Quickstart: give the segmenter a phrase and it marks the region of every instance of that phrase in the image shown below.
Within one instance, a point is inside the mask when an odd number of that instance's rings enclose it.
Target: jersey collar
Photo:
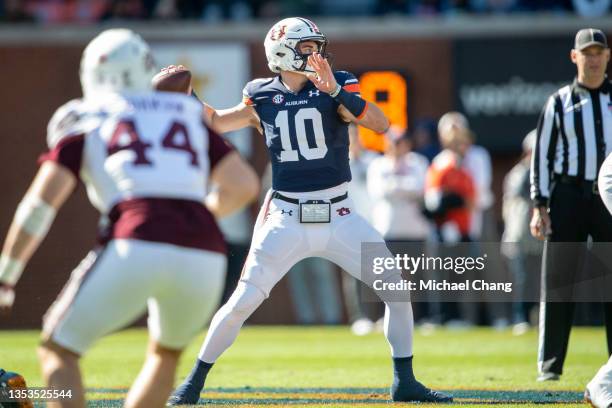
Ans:
[[[578,82],[577,77],[575,77],[572,83],[572,89],[577,90],[582,89],[580,90],[591,91],[600,92],[604,94],[609,94],[612,90],[612,86],[609,80],[607,75],[606,75],[603,82],[602,83],[599,87],[595,89],[591,89],[584,86]]]
[[[279,86],[287,92],[293,95],[298,95],[304,92],[309,90],[314,87],[314,84],[309,80],[305,83],[303,87],[297,92],[294,92],[289,89],[282,80],[281,76],[279,74],[276,78],[277,82],[278,82]]]

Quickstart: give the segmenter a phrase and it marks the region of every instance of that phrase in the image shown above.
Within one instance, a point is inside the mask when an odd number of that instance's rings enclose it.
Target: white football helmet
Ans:
[[[264,45],[267,59],[270,70],[278,74],[281,70],[305,73],[314,71],[307,63],[307,55],[301,54],[298,50],[298,44],[303,41],[314,41],[318,43],[319,47],[319,53],[325,57],[325,51],[328,41],[325,35],[321,33],[316,25],[311,21],[307,19],[298,17],[293,17],[281,20],[272,26],[265,38]]]
[[[152,88],[151,80],[157,71],[148,45],[139,35],[128,29],[109,29],[101,33],[88,44],[83,53],[80,68],[80,78],[84,96],[87,97],[97,93],[106,92],[135,91],[144,91]]]

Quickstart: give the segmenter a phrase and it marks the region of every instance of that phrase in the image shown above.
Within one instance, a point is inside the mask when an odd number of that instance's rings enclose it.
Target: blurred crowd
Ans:
[[[418,16],[453,16],[470,13],[476,14],[520,13],[543,12],[562,14],[577,14],[589,17],[601,16],[610,12],[612,0],[0,0],[0,22],[37,22],[43,24],[53,24],[72,23],[89,24],[101,21],[115,20],[188,19],[208,22],[233,21],[246,21],[259,18],[276,18],[289,15],[354,17],[359,16],[409,15]]]
[[[513,326],[515,334],[522,334],[533,322],[534,305],[523,302],[528,287],[536,287],[542,244],[532,237],[528,229],[531,205],[529,194],[529,166],[534,137],[533,132],[524,139],[522,156],[504,179],[503,210],[503,231],[499,230],[493,206],[495,200],[492,188],[493,175],[490,155],[486,149],[476,144],[476,136],[470,128],[467,118],[459,112],[448,112],[438,120],[420,120],[410,132],[392,127],[387,133],[386,149],[383,155],[353,148],[351,161],[353,177],[351,194],[361,214],[368,217],[387,242],[410,242],[412,248],[420,244],[423,252],[437,252],[441,257],[445,247],[463,241],[478,253],[480,242],[512,242],[503,251],[498,268],[505,268],[511,274],[517,301],[513,304],[470,302],[459,303],[441,302],[431,299],[424,303],[413,303],[415,321],[427,328],[444,324],[448,327],[465,328],[480,324],[487,324],[502,328]],[[382,309],[374,307],[366,302],[350,301],[350,294],[345,290],[346,306],[355,334],[364,334],[381,325]]]

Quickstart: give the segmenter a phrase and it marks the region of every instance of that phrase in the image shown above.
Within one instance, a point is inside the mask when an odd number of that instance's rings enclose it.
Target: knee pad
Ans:
[[[227,316],[231,316],[233,320],[245,320],[253,313],[266,297],[265,293],[249,282],[240,281],[236,289],[228,301],[223,307],[226,311]]]

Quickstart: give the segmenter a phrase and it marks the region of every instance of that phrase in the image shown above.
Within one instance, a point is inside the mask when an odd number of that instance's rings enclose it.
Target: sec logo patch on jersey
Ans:
[[[284,96],[281,94],[276,94],[272,99],[273,103],[276,104],[282,104],[284,101]]]

